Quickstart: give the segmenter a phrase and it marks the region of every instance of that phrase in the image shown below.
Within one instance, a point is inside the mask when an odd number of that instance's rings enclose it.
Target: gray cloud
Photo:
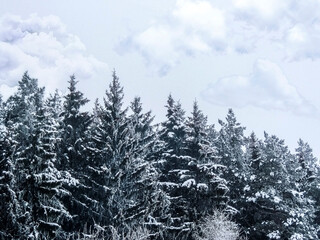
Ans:
[[[277,65],[269,61],[259,59],[254,65],[252,74],[248,76],[235,76],[223,78],[210,84],[207,89],[203,91],[202,95],[205,100],[214,104],[232,107],[240,107],[253,106],[265,109],[270,109],[288,111],[300,115],[314,116],[318,114],[318,110],[303,97],[292,84],[291,84]]]
[[[124,39],[117,47],[118,53],[123,54],[130,50],[138,51],[143,57],[147,66],[154,72],[164,76],[173,67],[180,63],[186,57],[192,57],[202,54],[237,53],[246,54],[255,50],[261,40],[278,44],[274,45],[286,60],[297,60],[308,58],[314,59],[320,57],[320,43],[320,18],[320,2],[312,0],[299,1],[295,0],[235,0],[226,2],[220,6],[215,6],[213,1],[207,0],[176,0],[176,7],[165,17],[155,21],[143,31],[131,35]]]
[[[226,19],[223,11],[214,7],[207,1],[177,0],[175,9],[171,12],[169,17],[162,21],[156,22],[143,31],[127,38],[123,40],[117,48],[118,52],[122,54],[131,49],[138,51],[144,58],[147,64],[152,70],[160,75],[165,75],[169,70],[180,62],[183,57],[190,56],[194,56],[198,54],[205,54],[210,51],[217,51],[215,52],[225,51],[227,46],[225,42],[227,36],[226,27]]]
[[[32,15],[25,19],[12,15],[6,15],[0,19],[0,92],[6,97],[10,91],[10,87],[14,87],[21,78],[22,74],[27,70],[31,76],[39,79],[39,84],[45,86],[49,91],[53,91],[56,87],[62,89],[66,87],[69,75],[75,73],[78,79],[84,82],[90,82],[97,78],[108,70],[108,66],[87,53],[85,46],[77,36],[67,32],[65,25],[55,16],[50,16],[40,17],[36,15]]]

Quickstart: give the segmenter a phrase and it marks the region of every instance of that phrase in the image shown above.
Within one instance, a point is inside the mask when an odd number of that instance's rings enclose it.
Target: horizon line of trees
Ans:
[[[65,96],[61,96],[57,91],[45,99],[45,87],[38,87],[38,81],[25,73],[19,83],[17,92],[4,101],[0,100],[0,239],[151,239],[160,240],[164,239],[199,240],[273,239],[296,240],[319,239],[320,207],[320,175],[318,161],[313,155],[311,146],[300,139],[294,153],[290,152],[282,139],[265,133],[263,139],[257,138],[255,134],[244,135],[245,128],[238,122],[232,109],[228,110],[225,120],[219,120],[220,129],[209,123],[195,100],[192,111],[187,117],[180,103],[170,95],[165,106],[167,110],[166,119],[158,125],[153,123],[154,117],[150,111],[144,111],[140,97],[135,97],[129,107],[123,104],[124,92],[115,70],[102,104],[96,99],[92,113],[81,109],[89,100],[76,88],[77,82],[74,76],[70,77],[68,90]]]

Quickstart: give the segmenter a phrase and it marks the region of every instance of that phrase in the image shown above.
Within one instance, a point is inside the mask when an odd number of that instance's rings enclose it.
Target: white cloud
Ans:
[[[200,0],[196,1],[190,0],[177,0],[175,9],[171,13],[169,17],[163,22],[155,23],[143,31],[123,41],[119,48],[119,52],[124,48],[132,48],[138,50],[145,58],[148,65],[161,75],[166,74],[168,70],[179,62],[184,56],[192,56],[199,53],[206,53],[209,51],[221,51],[226,49],[225,39],[227,34],[226,29],[226,21],[224,11],[214,7],[207,1]]]
[[[283,1],[275,0],[233,0],[234,8],[233,13],[235,17],[244,21],[251,25],[255,25],[262,29],[269,28],[276,28],[285,23],[282,21],[279,22],[279,19],[284,19],[287,15],[289,9],[290,12],[290,7],[293,1],[294,0],[281,0]]]
[[[284,0],[280,1],[276,0],[233,0],[234,6],[233,13],[234,19],[238,19],[245,24],[252,27],[255,34],[257,36],[263,32],[265,38],[271,41],[277,41],[277,44],[284,50],[283,55],[286,59],[293,60],[299,60],[307,58],[312,59],[320,58],[320,0],[306,0],[302,1],[296,0]]]
[[[186,57],[195,56],[200,54],[235,53],[245,54],[254,51],[256,47],[263,46],[259,42],[269,42],[273,47],[284,59],[297,60],[308,58],[320,58],[320,40],[320,0],[312,0],[237,0],[227,1],[217,7],[215,1],[207,0],[176,0],[175,8],[169,12],[167,16],[154,22],[144,30],[126,38],[117,48],[120,54],[130,49],[134,49],[143,56],[147,65],[162,76]]]
[[[301,115],[313,115],[318,114],[318,110],[306,100],[288,80],[277,65],[267,60],[258,60],[254,65],[252,74],[248,76],[235,76],[224,78],[210,84],[208,88],[203,93],[203,97],[208,101],[214,104],[232,107],[244,107],[249,105],[261,108],[288,111]]]
[[[316,21],[309,25],[298,24],[288,30],[284,40],[284,46],[283,46],[286,51],[286,57],[290,60],[299,60],[307,58],[312,60],[316,59],[320,57],[320,21]]]
[[[191,29],[188,30],[194,31],[201,32],[205,34],[208,34],[211,39],[224,39],[226,34],[225,17],[223,12],[219,9],[212,6],[209,2],[205,1],[178,0],[176,8],[172,14],[183,26],[187,26]]]
[[[81,80],[82,85],[92,85],[93,81],[97,81],[100,77],[108,68],[106,64],[89,55],[88,54],[84,45],[77,36],[67,32],[66,27],[57,16],[50,16],[40,17],[36,15],[32,15],[24,20],[20,16],[6,15],[0,19],[0,91],[4,96],[8,95],[9,87],[14,87],[21,78],[23,73],[28,70],[31,77],[38,78],[40,86],[46,86],[49,92],[57,88],[64,89],[71,74],[75,74],[77,79]]]

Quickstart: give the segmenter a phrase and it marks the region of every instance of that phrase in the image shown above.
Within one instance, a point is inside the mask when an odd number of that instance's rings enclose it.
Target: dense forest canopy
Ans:
[[[129,106],[123,104],[124,92],[117,75],[114,71],[103,101],[96,100],[93,110],[89,112],[81,110],[89,101],[78,89],[75,77],[70,76],[68,92],[62,97],[57,91],[46,98],[44,88],[39,86],[37,81],[25,73],[19,82],[18,91],[0,104],[0,239],[174,239],[190,240],[197,239],[233,240],[238,239],[276,239],[299,240],[319,238],[320,204],[319,164],[308,144],[299,138],[295,152],[290,152],[282,139],[266,133],[261,140],[252,132],[248,137],[244,133],[245,127],[238,122],[233,110],[229,108],[225,120],[219,120],[219,131],[208,120],[196,101],[191,113],[186,113],[180,102],[170,94],[165,105],[167,112],[165,122],[154,124],[151,111],[144,111],[140,97],[134,98]]]

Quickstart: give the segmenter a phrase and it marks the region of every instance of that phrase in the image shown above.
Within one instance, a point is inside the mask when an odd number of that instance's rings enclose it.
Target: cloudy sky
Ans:
[[[320,0],[312,0],[151,0],[85,1],[58,0],[54,1],[32,0],[28,1],[8,0],[0,0],[0,91],[5,98],[13,92],[24,71],[28,70],[30,75],[39,79],[39,83],[51,91],[58,88],[63,92],[66,88],[69,75],[74,73],[80,82],[79,86],[89,99],[102,98],[111,78],[111,71],[115,68],[125,89],[125,99],[127,103],[136,95],[141,96],[146,109],[152,109],[158,122],[165,118],[165,102],[170,91],[175,99],[179,99],[188,114],[195,98],[208,116],[211,123],[217,123],[217,119],[224,119],[228,108],[233,108],[239,121],[247,128],[247,134],[254,130],[261,138],[264,130],[285,139],[290,148],[294,149],[299,138],[309,142],[319,158],[320,154],[319,138],[320,134],[320,80],[318,76],[320,72]]]

